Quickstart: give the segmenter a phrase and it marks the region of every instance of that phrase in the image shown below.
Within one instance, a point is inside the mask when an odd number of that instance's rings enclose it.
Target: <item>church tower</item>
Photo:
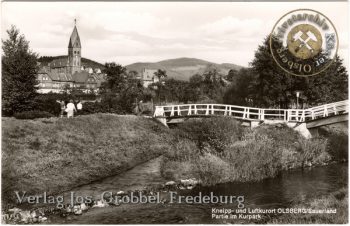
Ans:
[[[76,19],[74,20],[75,24],[73,31],[70,37],[68,48],[68,71],[70,74],[74,74],[76,72],[80,72],[81,70],[81,44],[80,40],[76,26]]]

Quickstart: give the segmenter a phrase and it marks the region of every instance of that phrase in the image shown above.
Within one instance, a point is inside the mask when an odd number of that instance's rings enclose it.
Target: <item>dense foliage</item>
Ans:
[[[103,71],[107,76],[107,80],[101,86],[100,92],[102,99],[101,104],[106,108],[108,112],[131,113],[137,102],[137,100],[141,100],[144,99],[144,89],[140,81],[133,78],[135,76],[128,76],[126,68],[122,66],[115,63],[106,63]]]
[[[11,29],[7,30],[8,39],[2,42],[3,55],[2,56],[2,114],[9,117],[15,113],[32,110],[35,104],[34,100],[36,95],[36,83],[37,85],[36,77],[38,68],[37,67],[37,54],[32,52],[29,48],[29,43],[16,27],[12,25]]]
[[[296,104],[296,90],[301,93],[300,99],[301,107],[313,106],[347,99],[348,95],[348,74],[341,59],[337,55],[332,65],[323,72],[317,75],[309,77],[299,77],[288,74],[281,69],[275,62],[270,52],[269,39],[268,36],[258,48],[256,52],[250,68],[237,71],[230,71],[227,78],[232,82],[231,86],[225,94],[224,102],[230,104],[251,105],[259,107],[270,107],[289,108]]]

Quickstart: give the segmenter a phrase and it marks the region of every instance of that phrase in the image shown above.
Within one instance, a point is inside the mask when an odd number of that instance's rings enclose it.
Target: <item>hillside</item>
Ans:
[[[167,71],[168,78],[173,78],[175,79],[188,81],[190,77],[197,73],[202,74],[208,66],[216,68],[221,74],[226,75],[230,69],[234,69],[238,70],[243,67],[238,65],[228,63],[218,64],[203,60],[194,58],[179,58],[173,59],[165,60],[153,63],[149,62],[140,62],[128,65],[126,67],[129,71],[133,70],[141,73],[144,68],[149,69],[161,69]]]
[[[104,67],[104,65],[95,61],[85,58],[82,57],[81,61],[82,65],[82,66],[94,68],[98,68],[103,69]],[[47,66],[51,61],[56,59],[67,58],[67,56],[43,56],[38,59],[38,60],[43,66]]]

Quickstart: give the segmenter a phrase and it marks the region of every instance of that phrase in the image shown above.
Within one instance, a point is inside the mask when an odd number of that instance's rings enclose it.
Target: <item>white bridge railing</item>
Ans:
[[[275,109],[257,108],[240,106],[216,104],[188,104],[178,105],[156,106],[154,114],[154,117],[176,118],[187,117],[202,116],[223,115],[245,120],[280,120],[294,122],[303,122],[307,121],[339,114],[348,113],[348,100],[345,100],[306,109]]]

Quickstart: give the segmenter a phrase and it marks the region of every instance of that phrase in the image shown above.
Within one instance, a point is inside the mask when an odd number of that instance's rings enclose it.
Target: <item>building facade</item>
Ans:
[[[159,70],[153,69],[145,69],[145,67],[142,71],[141,76],[141,80],[143,87],[147,88],[153,83],[159,82],[159,78],[154,74]]]
[[[38,93],[61,93],[73,88],[81,90],[86,93],[94,92],[98,91],[101,84],[105,79],[105,75],[101,73],[101,68],[86,68],[82,66],[81,61],[81,51],[82,47],[76,24],[75,24],[74,28],[69,40],[68,49],[68,56],[63,58],[56,59],[52,61],[46,66],[39,66],[39,71],[37,76],[38,84]]]

